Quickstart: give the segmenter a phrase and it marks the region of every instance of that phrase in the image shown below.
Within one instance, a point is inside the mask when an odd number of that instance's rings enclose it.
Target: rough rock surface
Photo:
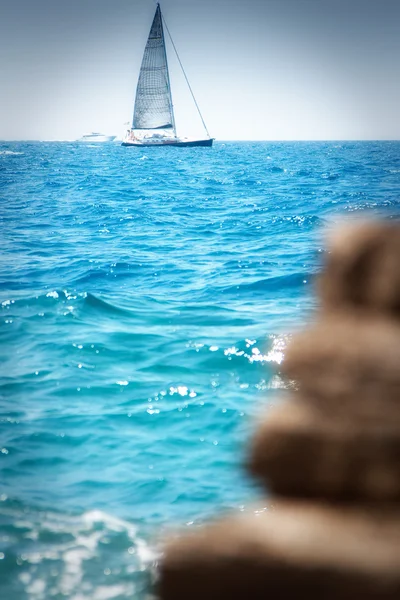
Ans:
[[[336,314],[319,321],[310,328],[294,337],[292,344],[288,347],[283,365],[283,371],[289,377],[295,380],[302,395],[311,404],[316,406],[323,411],[331,418],[338,418],[342,420],[369,419],[375,422],[396,421],[400,427],[400,324],[387,319],[346,316]]]
[[[160,593],[164,600],[245,599],[318,598],[337,600],[400,599],[400,511],[367,511],[353,508],[341,509],[317,504],[278,502],[273,511],[255,515],[232,518],[185,536],[170,544],[166,550],[166,557],[161,566]]]
[[[326,309],[334,311],[342,308],[355,310],[364,309],[390,315],[396,318],[400,318],[400,270],[399,266],[400,248],[400,228],[397,222],[393,223],[367,222],[358,226],[348,225],[336,231],[331,238],[331,251],[327,258],[325,268],[320,281],[320,293],[323,305]]]
[[[256,434],[253,443],[249,465],[252,473],[273,492],[279,495],[303,497],[316,497],[354,501],[400,501],[400,430],[389,421],[384,427],[380,423],[358,421],[350,422],[333,421],[322,417],[320,413],[300,400],[296,402],[288,402],[274,408]]]

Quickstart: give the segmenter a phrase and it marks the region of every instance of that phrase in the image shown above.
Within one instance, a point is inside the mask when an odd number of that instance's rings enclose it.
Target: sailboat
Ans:
[[[122,145],[135,147],[162,146],[188,147],[193,146],[212,146],[213,140],[210,136],[186,75],[172,39],[167,28],[169,36],[201,120],[207,135],[204,139],[193,139],[177,136],[174,111],[172,99],[163,23],[165,24],[161,11],[160,5],[158,2],[145,49],[137,85],[132,126],[126,133]]]

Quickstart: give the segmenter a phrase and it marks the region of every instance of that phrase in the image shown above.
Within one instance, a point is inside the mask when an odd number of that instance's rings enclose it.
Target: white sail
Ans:
[[[142,62],[137,86],[132,127],[134,129],[164,129],[171,128],[175,131],[175,125],[172,102],[164,34],[160,7],[158,4],[145,49]]]

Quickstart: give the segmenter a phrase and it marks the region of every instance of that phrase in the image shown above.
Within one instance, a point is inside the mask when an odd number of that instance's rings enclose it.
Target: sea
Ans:
[[[396,219],[400,213],[400,142],[216,142],[213,148],[125,148],[117,143],[0,142],[1,251],[0,261],[0,596],[6,600],[116,600],[153,597],[163,540],[229,512],[268,510],[272,500],[245,473],[252,432],[271,406],[291,392],[279,371],[287,344],[294,332],[311,320],[317,307],[314,282],[326,255],[326,236],[339,222],[371,218]]]

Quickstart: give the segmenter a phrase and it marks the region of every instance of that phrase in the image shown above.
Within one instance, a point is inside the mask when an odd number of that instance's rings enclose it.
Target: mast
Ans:
[[[157,3],[157,7],[156,12],[159,11],[160,17],[161,35],[162,33],[164,55],[165,59],[166,67],[166,76],[168,91],[169,101],[170,105],[170,109],[172,120],[172,128],[176,138],[176,127],[174,111],[172,99],[172,95],[170,82],[168,62],[165,43],[165,39],[163,27],[163,22],[164,18],[161,12],[160,3]]]

